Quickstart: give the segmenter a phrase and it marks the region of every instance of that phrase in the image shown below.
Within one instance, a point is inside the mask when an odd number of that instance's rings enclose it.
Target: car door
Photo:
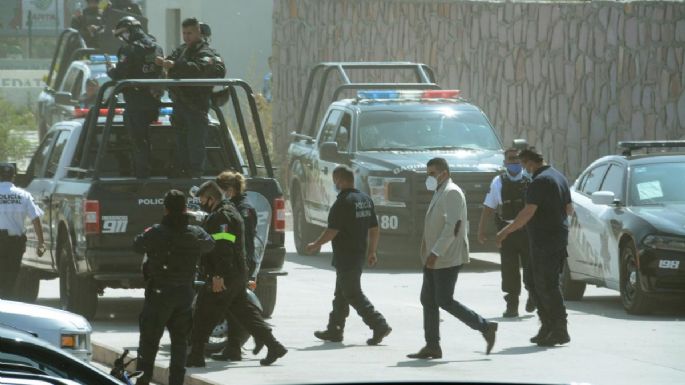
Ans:
[[[328,211],[329,206],[327,202],[329,199],[327,189],[332,182],[331,176],[333,169],[333,163],[325,161],[320,158],[320,148],[323,143],[333,141],[340,121],[343,115],[343,111],[338,109],[332,109],[328,114],[318,136],[316,144],[316,149],[312,154],[312,183],[309,183],[309,189],[308,193],[310,212],[310,218],[321,224],[327,223]]]
[[[341,119],[334,131],[331,141],[338,143],[338,152],[347,154],[349,152],[351,133],[351,119],[352,115],[345,110]],[[337,199],[338,194],[332,181],[332,172],[340,163],[321,160],[320,163],[320,167],[329,169],[328,178],[323,175],[322,185],[322,189],[325,195],[323,200],[326,217],[333,204]]]
[[[598,270],[601,266],[600,252],[601,246],[600,234],[603,228],[596,214],[597,207],[591,202],[591,194],[599,190],[609,165],[604,163],[593,167],[584,174],[580,183],[574,191],[573,198],[574,212],[572,216],[569,237],[569,266],[572,272],[590,277],[600,277]]]
[[[617,205],[608,205],[601,207],[597,207],[597,215],[602,225],[603,229],[600,235],[601,246],[600,255],[602,262],[602,267],[598,271],[602,276],[608,288],[619,290],[619,237],[623,228],[623,221],[625,217],[625,200],[626,170],[623,166],[617,163],[611,163],[602,183],[601,187],[601,191],[609,191],[614,193],[615,199],[621,202]]]
[[[50,159],[50,154],[59,133],[61,133],[57,130],[53,130],[47,134],[37,149],[27,170],[27,177],[31,179],[26,190],[32,194],[34,201],[39,208],[45,212],[41,219],[41,226],[43,231],[46,248],[50,246],[49,233],[50,226],[49,199],[46,200],[45,194],[46,186],[48,183],[45,179],[45,170]],[[33,265],[43,265],[46,267],[53,265],[49,254],[39,257],[36,252],[38,241],[37,236],[32,225],[28,225],[26,234],[27,238],[26,251],[23,259]]]

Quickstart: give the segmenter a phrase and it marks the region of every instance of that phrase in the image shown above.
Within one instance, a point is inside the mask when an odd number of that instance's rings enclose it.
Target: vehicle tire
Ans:
[[[642,291],[639,272],[637,265],[637,257],[635,248],[632,242],[626,242],[621,249],[621,288],[620,292],[623,305],[627,313],[632,314],[644,314],[649,313],[650,309],[649,297]]]
[[[293,202],[293,231],[296,250],[300,255],[310,256],[317,255],[318,251],[314,253],[306,253],[306,245],[311,242],[313,242],[318,234],[316,234],[316,226],[310,224],[306,222],[303,204],[301,198],[296,198]]]
[[[40,275],[35,270],[25,267],[21,267],[14,285],[12,297],[13,300],[29,303],[33,303],[37,300],[40,284]]]
[[[275,308],[277,297],[277,277],[268,276],[266,277],[261,277],[258,281],[255,293],[259,300],[262,306],[262,314],[264,318],[270,318]]]
[[[562,294],[564,299],[570,301],[578,301],[582,300],[586,287],[586,283],[582,281],[573,280],[571,277],[570,272],[568,261],[565,261],[563,270],[560,279],[560,283]]]
[[[96,312],[97,304],[97,286],[95,280],[90,277],[77,276],[73,260],[73,254],[71,242],[68,236],[64,236],[60,242],[59,263],[60,293],[60,305],[62,309],[82,315],[89,321],[93,320]]]

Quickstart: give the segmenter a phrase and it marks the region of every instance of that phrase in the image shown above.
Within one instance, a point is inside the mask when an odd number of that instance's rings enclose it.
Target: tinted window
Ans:
[[[68,131],[60,131],[47,164],[45,175],[48,178],[52,178],[56,174],[60,158],[62,154],[70,135]]]
[[[601,187],[601,191],[609,191],[615,193],[615,199],[619,200],[623,200],[623,193],[624,169],[620,165],[612,164],[609,169],[605,177]]]
[[[35,153],[28,171],[28,174],[35,178],[36,177],[42,177],[49,151],[57,133],[55,130],[46,136],[39,147]]]
[[[583,183],[581,190],[584,194],[590,195],[595,192],[600,191],[600,187],[603,180],[605,174],[608,168],[608,165],[601,165],[590,170]]]
[[[319,145],[320,145],[326,142],[330,142],[334,140],[334,137],[338,123],[342,114],[342,111],[336,110],[331,111],[331,112],[326,120],[319,139]]]

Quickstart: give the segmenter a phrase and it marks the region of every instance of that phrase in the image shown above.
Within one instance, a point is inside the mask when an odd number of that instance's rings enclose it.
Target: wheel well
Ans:
[[[619,258],[618,257],[619,268],[618,270],[620,274],[620,277],[621,283],[625,276],[622,251],[624,247],[628,244],[632,242],[634,242],[631,236],[630,236],[626,234],[620,238],[619,243],[619,248],[618,252]]]
[[[291,184],[289,197],[291,202],[291,208],[295,199],[301,199],[300,192],[300,184],[298,180],[294,180]]]

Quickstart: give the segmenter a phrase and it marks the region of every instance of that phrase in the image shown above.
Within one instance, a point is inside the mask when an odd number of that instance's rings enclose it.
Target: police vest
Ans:
[[[505,171],[500,176],[501,186],[501,199],[502,203],[499,215],[501,220],[506,221],[513,220],[525,205],[525,193],[530,182],[528,178],[524,177],[519,180],[511,180]]]

